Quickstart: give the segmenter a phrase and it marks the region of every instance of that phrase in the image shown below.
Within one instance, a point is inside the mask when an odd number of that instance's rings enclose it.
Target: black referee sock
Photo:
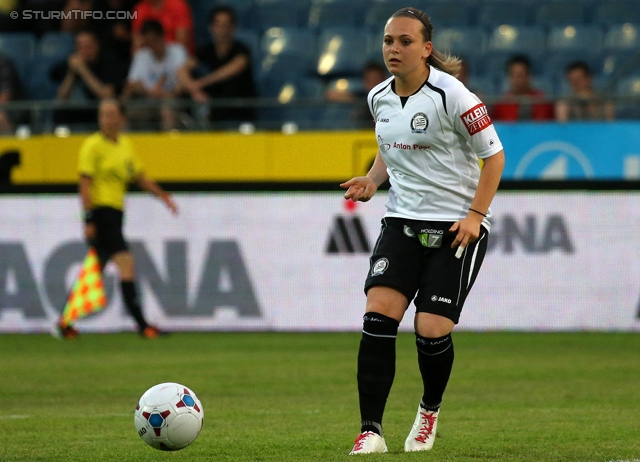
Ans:
[[[451,334],[438,338],[426,338],[416,334],[416,342],[418,353],[418,359],[419,367],[422,377],[424,389],[421,406],[427,410],[437,411],[442,403],[442,398],[448,382],[452,368],[454,359],[454,349]]]
[[[369,312],[363,316],[363,332],[359,348],[357,377],[361,418],[361,432],[372,431],[382,435],[382,419],[386,403],[395,375],[396,351],[396,339],[399,325],[398,321],[378,313]]]
[[[138,299],[137,292],[134,281],[127,281],[121,280],[121,288],[124,301],[128,311],[138,325],[139,332],[140,331],[144,330],[148,325],[142,313],[142,309]]]

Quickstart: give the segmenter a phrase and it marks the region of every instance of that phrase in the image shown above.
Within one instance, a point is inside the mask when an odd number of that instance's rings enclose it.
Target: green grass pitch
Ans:
[[[360,333],[178,333],[154,341],[142,340],[132,333],[83,335],[75,341],[60,342],[47,335],[0,335],[0,461],[345,461],[359,430],[355,368]],[[421,392],[413,336],[406,332],[399,336],[396,380],[387,404],[384,427],[390,454],[358,456],[367,460],[406,461],[519,461],[640,462],[640,334],[623,333],[481,333],[461,332],[454,334],[456,361],[443,406],[436,445],[429,453],[403,454],[403,442],[413,421]],[[189,448],[167,454],[150,448],[136,435],[132,413],[140,395],[152,385],[173,380],[193,388],[205,409],[205,424],[199,437]]]

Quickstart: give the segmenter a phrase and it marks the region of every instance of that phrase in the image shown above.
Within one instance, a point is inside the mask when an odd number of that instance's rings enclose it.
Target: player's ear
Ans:
[[[431,41],[429,41],[425,43],[423,53],[423,57],[425,60],[430,56],[433,51],[433,45]]]

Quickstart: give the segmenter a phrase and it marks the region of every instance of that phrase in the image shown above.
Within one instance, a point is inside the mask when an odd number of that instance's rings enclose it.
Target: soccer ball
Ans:
[[[161,383],[150,388],[141,397],[134,413],[134,423],[140,437],[153,448],[165,451],[173,451],[185,448],[194,441],[200,432],[203,424],[204,413],[202,405],[192,390],[185,386],[177,383]]]

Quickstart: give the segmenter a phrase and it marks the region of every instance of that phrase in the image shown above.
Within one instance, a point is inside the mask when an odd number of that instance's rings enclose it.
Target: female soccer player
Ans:
[[[85,220],[85,236],[89,244],[95,248],[103,269],[109,259],[113,260],[119,269],[121,291],[126,307],[138,326],[138,333],[145,338],[156,338],[160,333],[157,328],[148,324],[143,315],[137,294],[135,283],[134,259],[122,234],[124,199],[125,192],[129,183],[133,180],[143,189],[159,197],[175,215],[178,211],[178,207],[169,194],[164,191],[158,184],[144,174],[140,163],[128,138],[120,133],[125,121],[125,115],[121,105],[116,99],[105,99],[100,103],[98,115],[100,131],[87,138],[81,148],[79,158],[79,172],[80,176],[79,189]],[[77,330],[62,318],[57,326],[64,338],[74,338],[77,334]]]
[[[346,191],[345,198],[355,201],[368,201],[387,178],[391,186],[380,233],[370,260],[370,269],[365,284],[367,300],[358,359],[357,377],[361,418],[361,431],[350,454],[387,452],[382,429],[382,416],[395,374],[395,344],[399,324],[412,300],[416,308],[414,323],[419,366],[423,383],[423,393],[414,424],[405,442],[405,451],[429,450],[433,446],[442,398],[451,372],[454,356],[451,332],[458,322],[463,304],[474,282],[486,252],[491,213],[489,207],[498,187],[504,166],[503,148],[483,103],[455,78],[461,61],[435,51],[431,41],[433,28],[428,15],[414,8],[403,8],[392,15],[386,24],[382,48],[384,61],[392,76],[368,93],[368,104],[374,119],[379,149],[373,165],[366,176],[355,177],[341,185]],[[483,159],[483,168],[479,169],[479,159]]]

